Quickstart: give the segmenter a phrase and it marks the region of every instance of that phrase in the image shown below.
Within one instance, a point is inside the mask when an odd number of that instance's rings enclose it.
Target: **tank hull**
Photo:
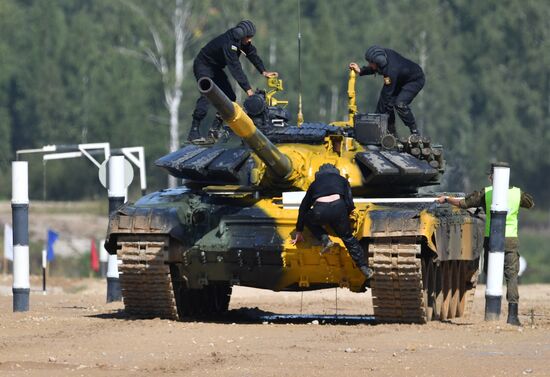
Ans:
[[[227,310],[231,286],[238,285],[281,291],[299,291],[335,287],[346,287],[355,292],[364,292],[367,283],[338,237],[332,237],[336,244],[328,253],[320,254],[321,246],[306,230],[306,241],[295,246],[290,243],[295,228],[297,209],[284,208],[282,198],[256,198],[250,194],[221,193],[195,193],[181,188],[158,192],[143,198],[136,203],[123,206],[110,220],[107,244],[108,252],[117,253],[122,262],[121,277],[124,301],[128,312],[148,317],[182,318],[217,314]],[[423,323],[431,319],[444,319],[466,315],[483,242],[483,222],[467,212],[433,204],[396,204],[383,206],[360,202],[356,204],[353,220],[355,234],[367,252],[369,264],[376,273],[370,281],[376,320]],[[148,295],[140,297],[143,287],[148,287]]]

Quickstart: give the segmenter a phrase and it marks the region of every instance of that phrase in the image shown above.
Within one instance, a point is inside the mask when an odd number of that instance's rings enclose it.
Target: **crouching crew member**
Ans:
[[[349,68],[352,69],[361,76],[366,75],[379,74],[383,76],[384,84],[381,91],[376,110],[377,113],[384,113],[389,115],[388,124],[388,131],[396,136],[395,119],[394,109],[403,122],[410,130],[411,134],[418,134],[415,118],[409,106],[413,100],[423,87],[425,82],[425,77],[422,69],[419,65],[397,53],[396,51],[374,45],[368,48],[365,55],[368,65],[361,68],[354,62],[350,63]]]
[[[296,236],[290,243],[295,244],[304,240],[302,233],[305,225],[317,239],[321,241],[323,246],[322,253],[327,251],[334,245],[323,226],[329,226],[333,229],[337,236],[341,238],[355,264],[368,279],[372,277],[373,271],[367,266],[363,249],[357,240],[353,235],[349,217],[354,208],[351,188],[348,181],[340,175],[339,171],[333,164],[322,164],[315,176],[315,180],[308,189],[300,205],[296,228]]]

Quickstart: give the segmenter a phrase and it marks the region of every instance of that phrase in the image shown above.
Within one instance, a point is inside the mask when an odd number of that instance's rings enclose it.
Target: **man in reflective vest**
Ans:
[[[508,314],[507,323],[518,326],[522,325],[518,318],[518,304],[519,300],[518,283],[519,260],[518,219],[519,207],[529,209],[534,207],[534,201],[532,196],[515,187],[511,187],[508,192],[508,213],[506,218],[504,275],[507,287]],[[488,186],[482,190],[473,192],[461,200],[451,197],[445,196],[441,196],[437,199],[441,204],[446,202],[464,209],[476,207],[484,207],[486,215],[486,223],[484,247],[484,264],[483,269],[486,274],[487,266],[489,246],[490,222],[490,209],[492,201],[492,186]],[[489,179],[492,184],[492,172],[488,171]]]

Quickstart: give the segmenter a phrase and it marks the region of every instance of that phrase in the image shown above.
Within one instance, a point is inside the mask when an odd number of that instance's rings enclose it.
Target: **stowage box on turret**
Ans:
[[[446,319],[466,315],[472,302],[483,240],[483,221],[466,211],[439,204],[418,194],[418,188],[438,184],[445,167],[442,148],[431,143],[430,138],[413,135],[404,139],[386,133],[381,114],[356,114],[354,93],[350,84],[350,115],[347,121],[330,124],[306,123],[297,126],[288,124],[288,111],[273,96],[273,92],[259,92],[245,101],[244,109],[229,100],[210,79],[199,79],[199,90],[210,100],[229,127],[215,143],[199,145],[190,144],[159,159],[156,164],[184,181],[180,187],[158,191],[121,207],[110,219],[106,248],[121,259],[120,278],[126,312],[145,317],[186,318],[212,315],[227,311],[233,284],[267,289],[297,291],[336,287],[346,287],[355,292],[363,292],[369,284],[372,290],[374,314],[378,321],[423,323],[433,319]],[[295,245],[291,244],[300,202],[320,166],[325,163],[333,163],[352,186],[356,209],[352,214],[354,233],[364,248],[374,275],[368,284],[337,237],[332,237],[336,244],[328,253],[320,254],[321,245],[306,231],[306,241]],[[269,86],[280,88],[282,83],[277,79],[270,79]],[[349,83],[355,82],[353,71]]]

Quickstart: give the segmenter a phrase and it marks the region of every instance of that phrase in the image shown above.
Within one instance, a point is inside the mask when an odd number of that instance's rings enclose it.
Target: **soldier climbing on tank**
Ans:
[[[230,72],[241,88],[250,96],[254,94],[247,78],[243,71],[239,58],[242,52],[247,58],[263,76],[268,77],[278,76],[277,72],[267,71],[261,59],[257,54],[256,49],[251,42],[256,32],[255,24],[248,20],[242,20],[235,27],[218,36],[205,45],[194,60],[193,71],[197,81],[202,77],[210,77],[232,102],[236,100],[236,95],[223,68],[227,66]],[[206,141],[200,134],[200,124],[207,114],[209,103],[205,97],[201,96],[197,101],[192,117],[192,126],[187,139],[192,142]],[[223,121],[217,114],[209,132],[209,138],[217,139]]]
[[[321,241],[323,246],[321,253],[327,252],[334,244],[323,226],[330,226],[335,232],[337,236],[341,238],[354,262],[367,279],[372,278],[373,272],[367,265],[363,249],[357,239],[353,236],[349,216],[355,207],[353,203],[351,188],[348,181],[340,175],[339,171],[334,165],[326,163],[320,166],[314,181],[309,187],[299,207],[299,213],[296,225],[296,234],[290,243],[295,244],[304,240],[302,233],[305,225],[317,239]]]
[[[521,324],[518,317],[518,306],[519,300],[518,283],[519,261],[518,220],[518,215],[520,207],[529,209],[534,207],[534,201],[531,195],[528,194],[516,187],[510,187],[508,193],[508,213],[506,217],[505,234],[505,246],[504,275],[507,286],[507,292],[506,296],[508,303],[508,312],[507,323],[518,326],[522,325]],[[481,190],[469,194],[463,199],[459,199],[447,196],[441,196],[437,198],[438,203],[443,203],[447,202],[453,205],[464,209],[476,207],[484,207],[486,215],[484,250],[484,260],[483,271],[487,273],[490,227],[490,209],[492,201],[492,186],[488,186]],[[492,184],[492,168],[487,172],[489,180]]]
[[[424,86],[425,80],[425,76],[421,67],[417,64],[401,55],[393,50],[374,45],[366,50],[365,58],[369,64],[360,68],[357,63],[353,62],[349,64],[349,68],[353,70],[361,76],[366,75],[379,74],[383,76],[384,84],[380,94],[376,110],[377,113],[389,114],[388,125],[388,131],[396,136],[395,119],[394,109],[403,122],[410,130],[411,134],[418,134],[415,118],[410,107],[412,101]]]

